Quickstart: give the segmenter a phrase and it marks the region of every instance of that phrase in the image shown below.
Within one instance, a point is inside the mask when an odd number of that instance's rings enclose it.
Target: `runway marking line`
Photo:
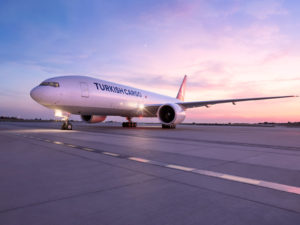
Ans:
[[[300,187],[287,185],[278,183],[255,179],[243,177],[211,171],[198,169],[179,165],[162,163],[162,162],[150,160],[142,158],[136,157],[131,156],[125,157],[119,154],[111,152],[106,152],[91,148],[78,146],[57,141],[51,141],[47,139],[37,138],[35,139],[51,143],[62,145],[83,150],[97,153],[129,160],[135,161],[140,163],[144,163],[167,168],[179,170],[186,172],[222,179],[246,184],[262,187],[289,193],[300,195]],[[35,137],[23,135],[23,137],[28,138],[35,138]]]
[[[180,170],[190,172],[196,169],[194,168],[186,167],[178,165],[169,164],[164,167]]]
[[[96,150],[89,148],[85,147],[81,148],[86,151],[94,152]]]
[[[248,178],[237,176],[226,174],[221,173],[217,172],[202,170],[197,169],[192,172],[195,173],[202,175],[214,177],[237,182],[250,184],[254,185],[258,185],[260,184],[260,180],[259,180]]]
[[[135,157],[128,157],[129,160],[131,160],[139,162],[146,163],[151,162],[149,160],[141,158]]]
[[[276,183],[274,183],[266,181],[260,181],[260,185],[259,186],[272,189],[286,192],[290,193],[294,193],[300,195],[300,188],[298,187],[292,186]]]
[[[70,144],[66,144],[66,146],[74,148],[77,148],[77,146]]]
[[[101,153],[107,155],[115,157],[121,156],[119,154],[108,152],[103,152]]]

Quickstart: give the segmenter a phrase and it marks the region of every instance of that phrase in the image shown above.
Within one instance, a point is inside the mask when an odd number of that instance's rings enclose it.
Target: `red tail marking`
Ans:
[[[179,90],[176,98],[182,101],[184,101],[185,96],[186,84],[187,75],[185,75]]]

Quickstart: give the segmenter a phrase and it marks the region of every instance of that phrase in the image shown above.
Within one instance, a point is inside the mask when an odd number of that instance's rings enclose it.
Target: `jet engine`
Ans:
[[[183,108],[176,104],[167,104],[160,106],[160,108],[158,110],[158,117],[160,121],[164,124],[168,125],[173,124],[175,125],[181,123],[185,118],[185,112],[183,109]]]
[[[81,115],[81,119],[86,122],[89,123],[96,123],[103,122],[106,118],[106,116],[92,115]]]

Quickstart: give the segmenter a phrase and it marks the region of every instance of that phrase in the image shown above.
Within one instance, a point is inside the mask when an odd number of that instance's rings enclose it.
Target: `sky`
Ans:
[[[160,93],[175,97],[183,76],[188,75],[185,101],[214,100],[233,98],[256,97],[283,95],[300,95],[300,1],[292,0],[253,0],[249,1],[237,0],[112,0],[53,0],[49,1],[29,0],[24,1],[0,0],[0,115],[28,118],[54,118],[54,112],[42,106],[32,100],[29,95],[30,90],[47,78],[63,75],[86,75]],[[235,106],[228,104],[215,105],[210,108],[196,108],[187,111],[186,122],[275,122],[300,121],[300,98],[293,98],[265,101],[239,103]],[[111,117],[112,120],[121,120]]]

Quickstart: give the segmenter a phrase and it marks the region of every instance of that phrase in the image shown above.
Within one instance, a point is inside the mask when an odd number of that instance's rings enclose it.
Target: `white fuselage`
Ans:
[[[297,97],[292,95],[284,96],[259,97],[251,98],[241,98],[217,100],[184,102],[186,80],[187,76],[185,76],[182,82],[176,98],[169,97],[143,90],[115,83],[89,77],[85,76],[62,76],[48,79],[44,81],[38,86],[31,90],[30,94],[33,99],[44,106],[56,111],[56,115],[64,118],[66,122],[63,124],[62,129],[73,129],[68,120],[70,114],[79,114],[84,121],[92,123],[105,121],[106,116],[120,116],[127,117],[128,123],[123,123],[122,126],[136,127],[136,123],[131,122],[131,117],[157,117],[162,124],[162,128],[175,128],[176,124],[183,122],[185,118],[185,110],[189,108],[200,107],[207,107],[211,105],[227,103],[237,104],[235,102],[266,100],[284,98]]]
[[[56,110],[61,110],[72,114],[89,115],[108,115],[133,117],[137,116],[154,117],[156,112],[149,112],[142,110],[144,105],[171,103],[180,102],[178,99],[161,95],[147,91],[98,79],[84,76],[62,76],[60,77],[56,77],[45,80],[42,84],[54,82],[58,84],[58,87],[44,85],[44,86],[39,85],[31,91],[31,95],[34,100],[48,108]]]

